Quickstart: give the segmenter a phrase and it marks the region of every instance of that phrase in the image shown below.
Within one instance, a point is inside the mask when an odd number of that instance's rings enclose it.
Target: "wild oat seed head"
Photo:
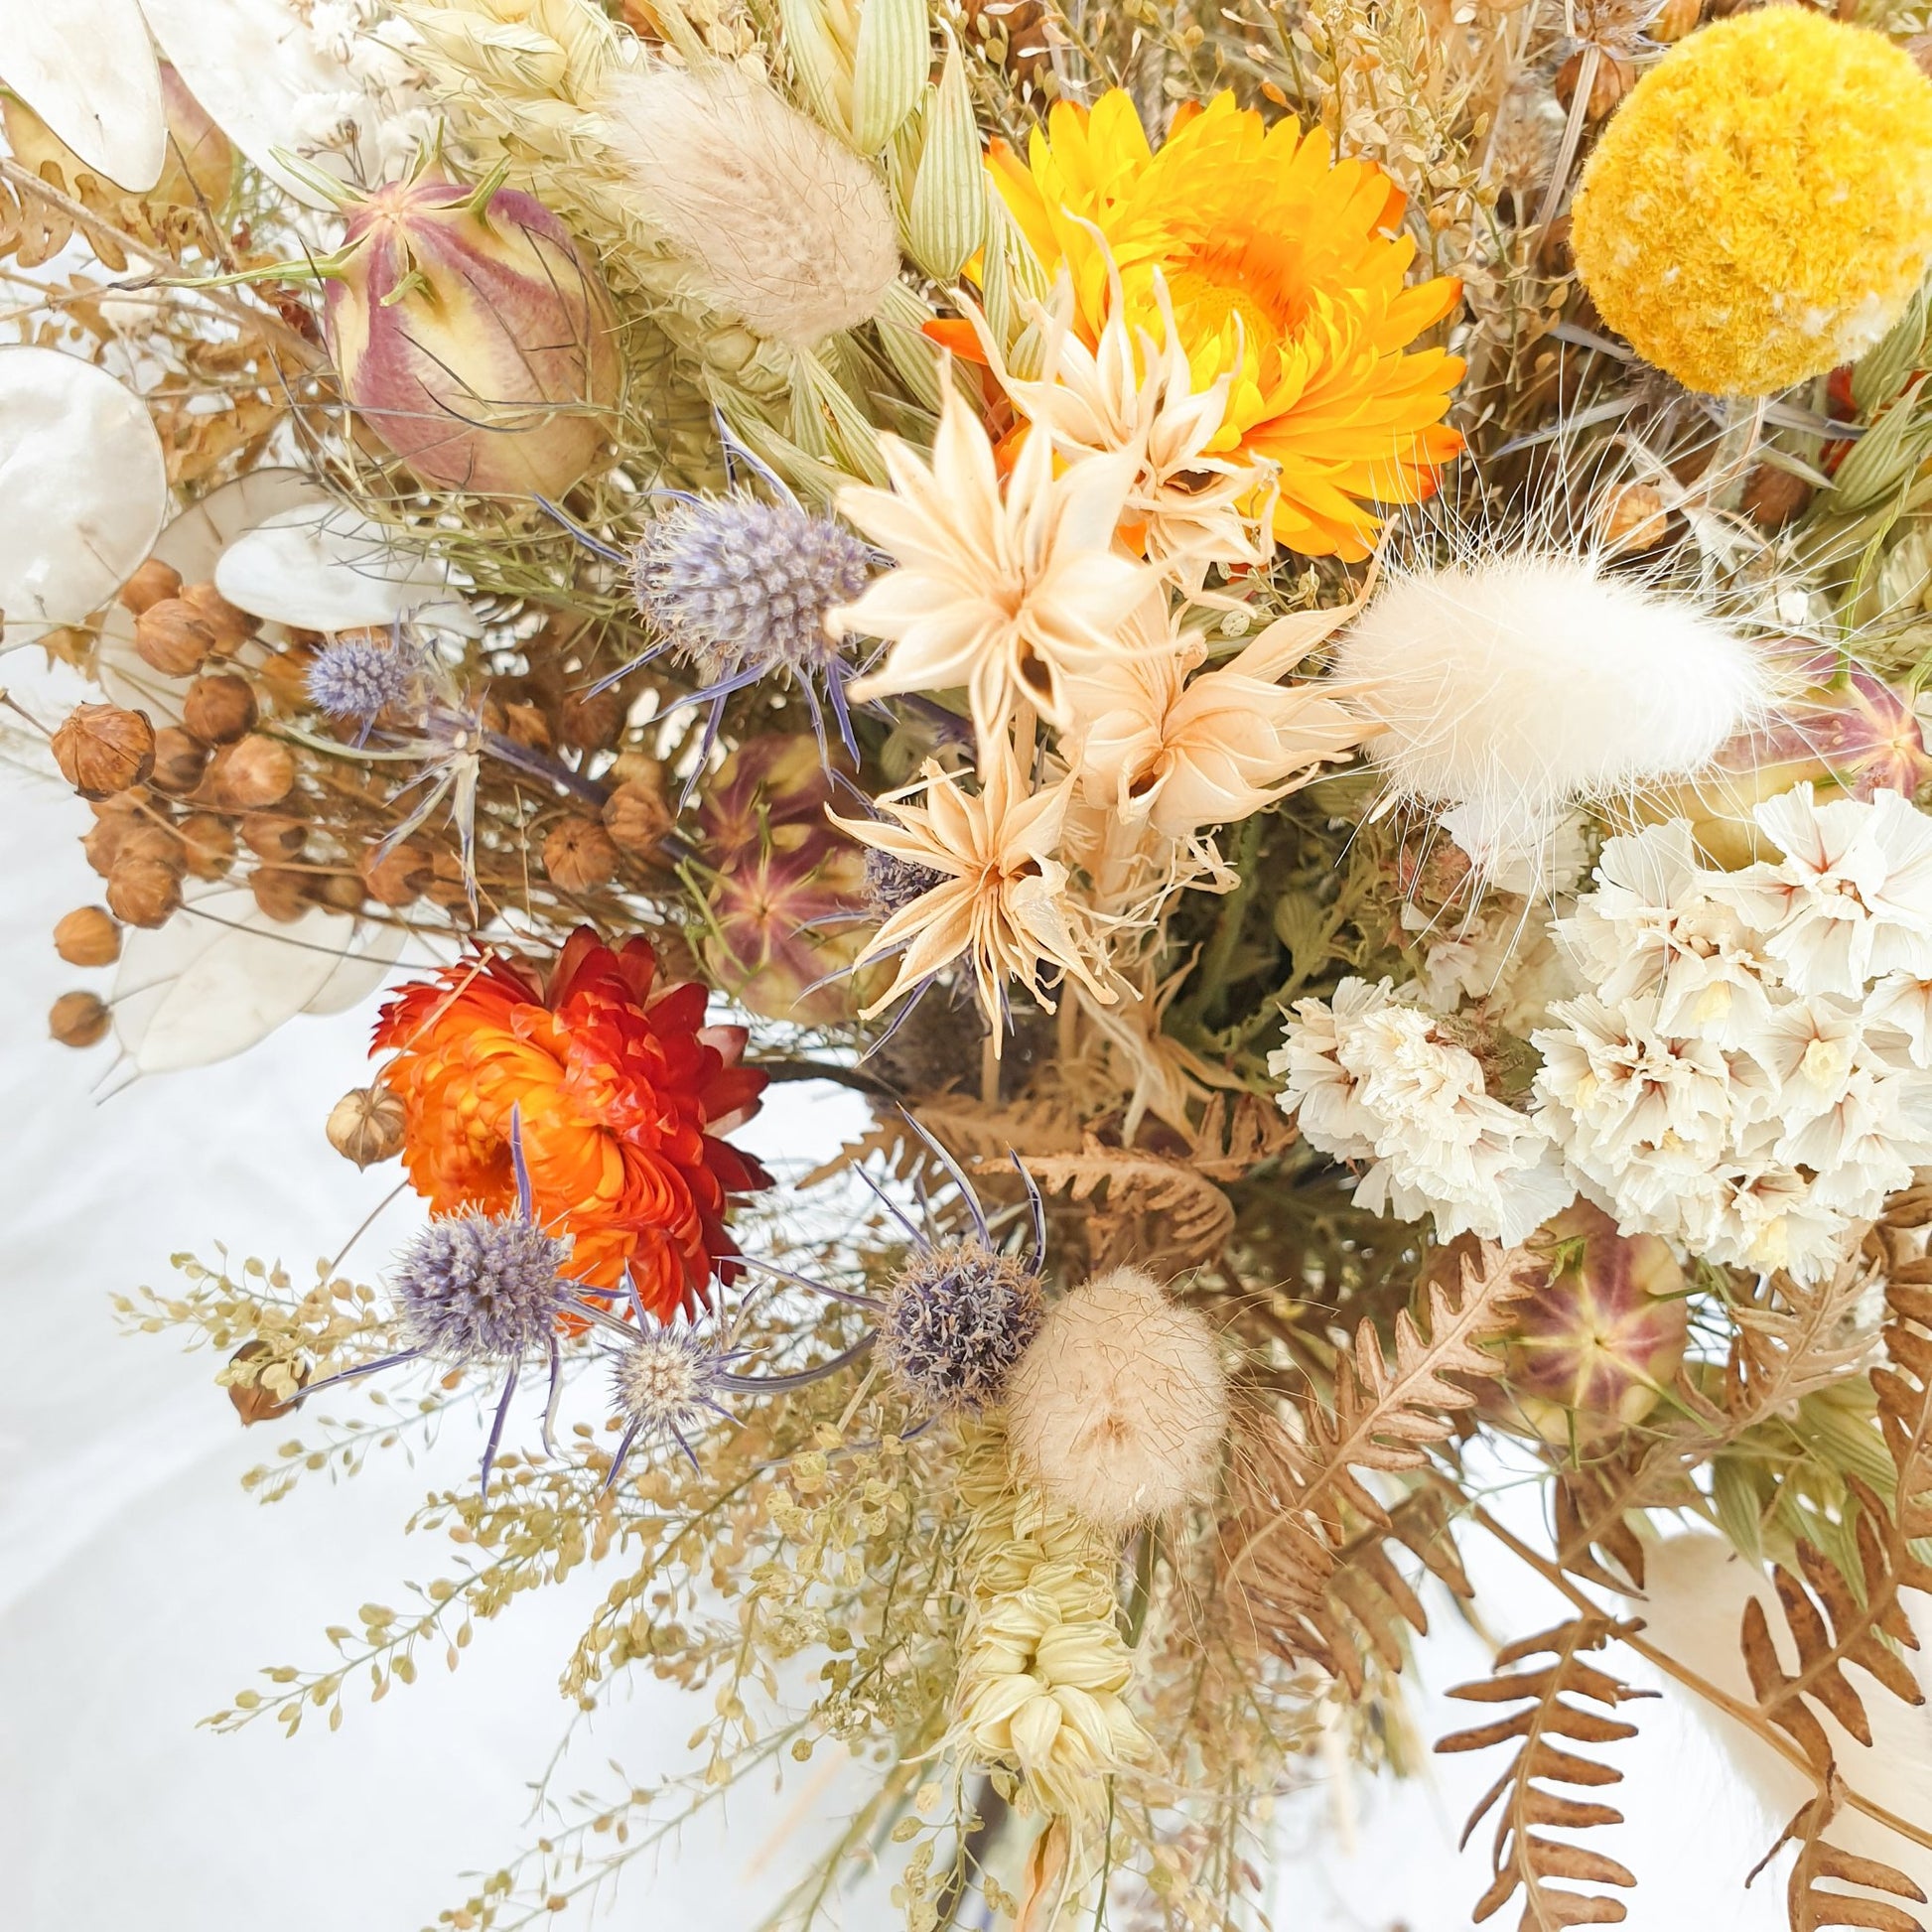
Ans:
[[[1054,1305],[1009,1383],[1006,1414],[1016,1464],[1051,1498],[1100,1528],[1116,1533],[1179,1505],[1203,1499],[1211,1488],[1228,1420],[1225,1380],[1214,1333],[1202,1314],[1173,1301],[1145,1274],[1124,1267],[1093,1279]]]
[[[1037,1280],[1023,1264],[971,1240],[939,1246],[917,1256],[892,1283],[879,1323],[881,1358],[901,1391],[937,1410],[979,1410],[1000,1401],[1013,1370],[1038,1331],[1043,1307]]]
[[[617,1405],[626,1420],[648,1432],[683,1431],[702,1422],[712,1408],[720,1358],[713,1343],[690,1327],[665,1325],[643,1331],[618,1355],[613,1365],[613,1390]]]
[[[900,262],[897,224],[884,183],[873,167],[745,69],[719,65],[701,73],[661,64],[612,77],[605,100],[611,149],[625,178],[625,201],[694,267],[704,297],[760,335],[803,348],[871,319],[897,276]]]
[[[808,670],[829,661],[839,650],[823,625],[826,612],[857,597],[874,575],[873,555],[866,545],[832,520],[788,505],[736,496],[680,503],[652,522],[632,554],[633,593],[640,612],[691,667],[709,682],[752,668]]]
[[[518,1215],[492,1216],[468,1209],[433,1220],[402,1254],[390,1279],[411,1344],[435,1359],[459,1364],[517,1361],[547,1346],[564,1290],[560,1277],[572,1246]]]
[[[401,705],[408,697],[418,674],[409,654],[391,644],[368,637],[345,636],[326,644],[310,664],[306,680],[308,697],[316,708],[333,717],[368,722],[393,705]]]
[[[868,904],[883,917],[888,917],[915,901],[940,883],[946,875],[882,849],[869,847],[864,854],[863,887]]]

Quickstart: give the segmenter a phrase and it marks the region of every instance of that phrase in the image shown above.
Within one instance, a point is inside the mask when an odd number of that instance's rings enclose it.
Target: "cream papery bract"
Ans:
[[[1072,670],[1104,661],[1118,650],[1117,637],[1156,575],[1113,547],[1133,480],[1131,457],[1091,457],[1056,476],[1049,440],[1030,437],[1003,493],[987,432],[961,398],[949,391],[929,464],[893,436],[880,438],[893,488],[849,487],[838,496],[842,513],[898,561],[857,601],[828,615],[835,631],[884,637],[893,644],[883,663],[848,687],[858,702],[898,693],[965,689],[982,746],[1002,732],[1021,702],[1057,727],[1066,721],[1063,681]]]
[[[979,792],[972,792],[930,759],[915,784],[878,801],[888,818],[834,821],[862,843],[942,876],[940,882],[885,920],[856,963],[899,956],[894,983],[862,1015],[870,1019],[958,958],[969,961],[985,1013],[997,1023],[1003,1011],[1005,982],[1017,981],[1048,1012],[1055,1010],[1041,983],[1042,968],[1057,967],[1105,1004],[1118,998],[1094,916],[1068,896],[1068,869],[1057,857],[1072,789],[1067,779],[1030,793],[1009,738],[983,739]]]
[[[1131,457],[1136,469],[1124,509],[1123,537],[1182,589],[1198,594],[1208,568],[1265,568],[1273,554],[1271,465],[1211,454],[1222,439],[1231,371],[1196,391],[1165,280],[1156,270],[1153,287],[1164,329],[1161,341],[1129,326],[1117,274],[1109,261],[1114,298],[1109,319],[1092,348],[1074,331],[1074,292],[1066,276],[1057,281],[1050,309],[1034,305],[1031,317],[1043,342],[1041,377],[1027,380],[1012,372],[979,309],[964,305],[1001,386],[1035,436],[1045,436],[1059,457],[1074,464],[1099,455]]]
[[[1354,607],[1296,614],[1277,621],[1220,669],[1197,671],[1206,651],[1203,639],[1174,629],[1164,594],[1143,605],[1128,627],[1123,652],[1063,680],[1067,724],[1061,748],[1090,801],[1172,840],[1187,839],[1205,826],[1239,821],[1277,801],[1330,760],[1348,756],[1368,729],[1330,684],[1277,682],[1349,617]]]

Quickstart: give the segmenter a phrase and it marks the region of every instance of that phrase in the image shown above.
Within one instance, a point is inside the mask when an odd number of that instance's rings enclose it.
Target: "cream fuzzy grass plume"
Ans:
[[[1542,856],[1563,816],[1580,805],[1608,805],[1645,786],[1686,778],[1762,713],[1767,701],[1766,674],[1754,647],[1691,603],[1606,571],[1589,555],[1524,550],[1394,575],[1336,646],[1335,675],[1358,689],[1351,702],[1382,726],[1366,749],[1389,785],[1388,804],[1434,813],[1484,875]]]
[[[1643,1615],[1646,1636],[1669,1655],[1747,1706],[1754,1701],[1738,1643],[1745,1602],[1754,1594],[1762,1604],[1783,1668],[1788,1674],[1798,1668],[1772,1585],[1718,1536],[1695,1533],[1668,1538],[1646,1554]],[[1863,1700],[1871,1731],[1871,1745],[1862,1744],[1826,1714],[1822,1719],[1847,1782],[1901,1817],[1917,1821],[1932,1816],[1932,1715],[1879,1692]],[[1744,1726],[1718,1713],[1701,1698],[1681,1700],[1720,1742],[1730,1765],[1765,1807],[1766,1821],[1775,1832],[1813,1795],[1811,1781]],[[1845,1851],[1892,1864],[1932,1896],[1932,1854],[1848,1806],[1832,1821],[1831,1842]],[[1923,1688],[1932,1689],[1932,1665],[1924,1649],[1898,1652]],[[1922,1647],[1932,1640],[1923,1602],[1906,1595]]]
[[[660,63],[611,78],[604,101],[612,153],[634,192],[639,212],[696,269],[704,297],[760,335],[802,348],[870,320],[897,275],[900,260],[896,222],[884,183],[873,168],[745,69],[722,63],[694,71]]]
[[[1128,1267],[1096,1277],[1052,1306],[1008,1386],[1008,1432],[1017,1464],[1050,1496],[1100,1528],[1116,1532],[1203,1496],[1210,1490],[1228,1422],[1225,1379],[1213,1330],[1200,1313],[1173,1301],[1147,1275]]]

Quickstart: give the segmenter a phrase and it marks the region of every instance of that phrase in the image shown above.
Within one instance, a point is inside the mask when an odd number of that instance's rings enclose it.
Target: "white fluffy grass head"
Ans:
[[[1366,747],[1398,802],[1434,812],[1482,872],[1539,855],[1562,816],[1579,805],[1609,804],[1647,785],[1685,779],[1765,710],[1767,673],[1755,647],[1693,604],[1605,570],[1591,556],[1516,548],[1393,576],[1337,644],[1335,675],[1365,687],[1356,703],[1384,728]]]
[[[872,318],[900,265],[896,222],[884,184],[873,168],[746,69],[722,64],[700,72],[659,65],[612,77],[604,103],[612,151],[633,190],[638,213],[695,267],[705,298],[759,334],[802,348]]]
[[[1094,1278],[1053,1306],[1007,1387],[1009,1441],[1020,1468],[1054,1500],[1113,1533],[1210,1493],[1228,1421],[1226,1386],[1214,1332],[1201,1314],[1171,1300],[1148,1276],[1127,1267]]]

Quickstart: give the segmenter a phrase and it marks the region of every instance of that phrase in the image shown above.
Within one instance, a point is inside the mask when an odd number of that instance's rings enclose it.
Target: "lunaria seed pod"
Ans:
[[[352,1089],[337,1101],[328,1118],[326,1130],[330,1143],[340,1155],[363,1169],[397,1156],[403,1144],[405,1117],[402,1100],[380,1084]]]
[[[230,672],[204,673],[196,678],[184,699],[183,720],[187,732],[206,745],[223,745],[242,738],[253,729],[259,713],[254,693],[247,680]]]
[[[147,714],[108,704],[84,704],[76,708],[54,734],[51,748],[58,766],[69,785],[85,799],[102,799],[144,781],[154,766],[155,733]]]
[[[58,921],[53,932],[55,949],[62,959],[71,965],[90,968],[111,965],[119,958],[121,947],[121,928],[105,908],[97,905],[85,905],[69,912]]]
[[[104,1003],[92,992],[75,991],[62,995],[54,1002],[49,1015],[49,1032],[52,1038],[65,1045],[81,1048],[94,1044],[104,1036],[110,1024],[109,1012]]]

